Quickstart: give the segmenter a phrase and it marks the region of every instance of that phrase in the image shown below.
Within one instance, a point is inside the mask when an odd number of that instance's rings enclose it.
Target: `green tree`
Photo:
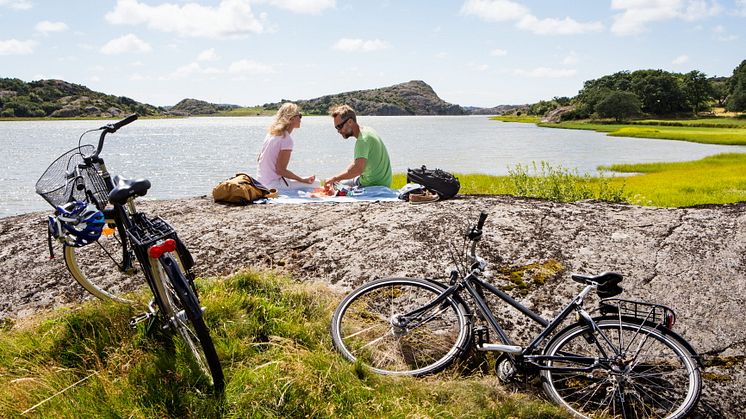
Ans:
[[[741,112],[746,111],[746,59],[734,70],[729,82],[729,93],[726,105],[726,110],[736,112]]]
[[[672,73],[661,70],[639,70],[631,73],[632,82],[630,91],[636,94],[642,102],[642,111],[648,113],[655,115],[668,115],[689,110],[688,109],[686,98],[682,90],[678,77]]]
[[[714,100],[717,107],[725,107],[727,98],[729,93],[728,77],[715,77],[710,80],[711,91],[711,95]]]
[[[629,92],[613,91],[595,105],[595,111],[600,117],[607,118],[613,118],[618,122],[631,118],[640,114],[642,104],[639,98],[633,93]]]
[[[708,108],[708,104],[712,99],[712,94],[713,90],[710,82],[705,74],[699,71],[695,70],[683,75],[682,79],[683,83],[683,91],[686,97],[688,103],[695,115],[699,113],[700,111]]]

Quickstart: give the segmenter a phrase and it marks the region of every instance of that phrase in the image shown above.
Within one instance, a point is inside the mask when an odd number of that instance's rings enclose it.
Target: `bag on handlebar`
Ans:
[[[212,194],[215,202],[243,205],[247,205],[259,199],[276,197],[278,192],[274,189],[269,189],[256,180],[244,173],[238,173],[233,177],[221,182],[213,189]]]
[[[440,200],[452,198],[457,194],[460,188],[460,181],[452,174],[439,169],[427,169],[424,164],[421,168],[413,169],[408,169],[407,174],[407,182],[419,184],[423,186],[427,189],[439,195]]]

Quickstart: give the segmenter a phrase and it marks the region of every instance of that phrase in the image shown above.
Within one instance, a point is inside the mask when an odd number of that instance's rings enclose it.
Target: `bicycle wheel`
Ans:
[[[155,266],[158,292],[163,294],[161,297],[164,314],[173,330],[175,330],[182,339],[202,373],[209,378],[216,392],[221,392],[224,387],[224,376],[220,362],[208,329],[204,321],[202,309],[196,296],[173,256],[166,254],[159,259]]]
[[[133,253],[129,259],[129,266],[125,266],[121,236],[115,231],[110,234],[104,234],[94,243],[81,247],[64,246],[63,252],[67,268],[76,281],[90,293],[101,300],[111,300],[126,304],[133,304],[133,301],[123,297],[125,293],[133,291],[143,282],[132,277],[136,270],[132,265],[136,262]]]
[[[351,361],[359,361],[377,373],[389,375],[423,375],[436,372],[448,366],[468,346],[471,326],[462,304],[451,298],[421,314],[406,327],[395,326],[394,322],[399,316],[430,303],[445,289],[440,285],[421,279],[380,279],[367,284],[355,290],[340,303],[332,317],[331,332],[334,344],[344,357]]]
[[[701,389],[701,375],[697,364],[688,350],[676,340],[654,326],[631,319],[606,319],[597,321],[598,330],[593,333],[588,325],[575,324],[559,334],[548,343],[545,355],[567,357],[584,357],[597,358],[598,362],[591,370],[541,370],[544,391],[555,402],[567,408],[576,417],[601,416],[605,417],[664,418],[682,418],[697,404]],[[548,361],[547,365],[553,368],[578,368],[589,367],[592,362],[567,359]]]

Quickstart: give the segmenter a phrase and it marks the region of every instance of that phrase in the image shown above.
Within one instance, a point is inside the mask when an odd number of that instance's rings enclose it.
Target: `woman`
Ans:
[[[298,176],[287,168],[293,148],[293,140],[290,135],[294,129],[300,128],[302,115],[300,113],[296,104],[288,102],[283,104],[276,113],[273,122],[270,126],[261,151],[258,158],[257,179],[268,188],[285,189],[306,189],[314,184],[315,176],[303,177]]]

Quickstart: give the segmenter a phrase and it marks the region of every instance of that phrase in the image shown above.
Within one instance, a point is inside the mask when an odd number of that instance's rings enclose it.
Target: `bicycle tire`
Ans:
[[[645,322],[626,318],[597,320],[598,332],[593,333],[590,326],[579,323],[572,325],[556,335],[547,345],[544,355],[553,356],[576,356],[597,357],[603,362],[609,361],[607,367],[599,366],[590,371],[563,371],[541,370],[544,391],[551,400],[564,407],[577,417],[586,417],[600,415],[605,417],[666,418],[683,418],[694,408],[700,397],[702,383],[700,369],[690,350],[662,329]],[[586,365],[568,360],[547,361],[547,365],[556,368]],[[620,354],[611,359],[611,353]]]
[[[163,293],[161,297],[162,307],[165,311],[164,315],[167,319],[171,328],[175,330],[185,344],[197,366],[205,376],[209,378],[215,391],[219,393],[223,391],[224,385],[224,374],[208,328],[204,322],[202,309],[194,292],[173,256],[169,254],[164,254],[155,265],[158,270],[156,278],[160,283],[157,288]]]
[[[423,279],[390,278],[373,281],[354,290],[340,302],[332,317],[331,332],[335,348],[348,360],[361,363],[374,372],[386,375],[407,375],[418,376],[435,373],[445,368],[467,349],[471,333],[471,323],[462,304],[451,296],[440,305],[430,310],[427,320],[409,331],[393,327],[391,321],[396,315],[406,313],[432,301],[446,289],[442,285]]]
[[[123,295],[134,290],[143,283],[133,279],[133,275],[137,270],[132,266],[123,271],[123,261],[122,242],[118,232],[112,234],[102,235],[96,242],[83,247],[63,246],[64,259],[69,272],[78,283],[93,296],[103,300],[110,300],[125,304],[134,304],[133,300],[128,299]],[[131,264],[136,262],[133,254]]]

